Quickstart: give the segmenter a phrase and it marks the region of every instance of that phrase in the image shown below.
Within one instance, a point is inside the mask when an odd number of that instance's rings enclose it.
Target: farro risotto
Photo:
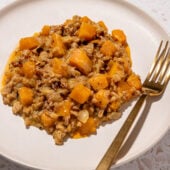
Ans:
[[[24,120],[27,127],[34,126],[44,130],[49,134],[53,136],[55,143],[61,145],[67,137],[76,138],[85,137],[96,133],[97,128],[104,122],[118,120],[121,116],[120,107],[134,97],[140,94],[141,90],[141,82],[139,76],[132,71],[132,63],[130,53],[130,49],[127,42],[125,33],[119,29],[113,29],[110,35],[106,26],[103,21],[95,22],[87,17],[73,16],[73,18],[66,20],[62,25],[45,25],[40,32],[29,37],[21,38],[17,47],[12,54],[10,58],[4,73],[1,92],[4,104],[11,106],[13,114],[21,116]]]

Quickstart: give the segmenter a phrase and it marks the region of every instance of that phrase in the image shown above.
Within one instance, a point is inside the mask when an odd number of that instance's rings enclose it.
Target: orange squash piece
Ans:
[[[76,68],[84,74],[88,74],[91,71],[92,67],[92,63],[91,61],[84,50],[82,49],[77,49],[79,48],[75,49],[71,52],[69,60],[69,64],[76,67]]]
[[[55,121],[55,119],[51,117],[45,112],[43,114],[42,112],[40,119],[44,127],[50,127],[54,125]]]
[[[134,73],[133,73],[128,77],[127,82],[130,86],[134,87],[138,90],[140,90],[142,86],[139,76],[138,76]]]
[[[124,94],[125,97],[126,95],[127,101],[131,99],[132,97],[133,90],[131,86],[125,81],[120,81],[118,84],[118,93],[120,94]]]
[[[83,125],[78,129],[79,134],[83,137],[88,136],[91,134],[95,133],[97,128],[97,124],[95,120],[93,119],[95,118],[90,117],[89,118],[85,124],[81,124]]]
[[[107,75],[103,74],[98,74],[100,75],[97,75],[89,79],[89,82],[91,86],[92,86],[94,90],[98,90],[102,89],[107,88],[109,84],[107,79]]]
[[[120,108],[121,104],[120,100],[115,100],[117,101],[113,101],[110,105],[110,108],[114,111],[116,111]]]
[[[25,87],[21,87],[18,91],[19,97],[19,101],[25,106],[31,105],[33,101],[33,92],[31,88]]]
[[[85,16],[84,15],[81,19],[81,22],[87,22],[85,23],[89,22],[92,22],[89,17]]]
[[[26,38],[21,38],[19,42],[19,46],[20,50],[31,49],[33,49],[39,46],[39,44],[38,40],[34,37],[24,37]]]
[[[116,48],[114,44],[111,40],[106,40],[103,44],[101,48],[100,49],[101,53],[105,55],[110,56],[114,55],[115,51],[116,53]]]
[[[116,75],[117,74],[121,76],[124,75],[124,71],[122,67],[119,63],[115,62],[114,61],[109,72],[108,71],[108,75],[110,78]]]
[[[103,21],[99,21],[98,23],[100,27],[102,27],[107,33],[108,29]]]
[[[57,74],[61,75],[62,76],[67,76],[68,75],[67,68],[66,64],[60,59],[56,58],[55,57],[52,61],[52,63],[53,71]]]
[[[132,61],[130,48],[128,45],[125,49],[126,52],[128,57],[129,57],[130,63],[132,67]]]
[[[77,84],[73,89],[71,93],[70,94],[70,98],[71,98],[77,102],[81,104],[85,103],[88,99],[91,94],[91,93],[90,89],[86,87],[82,84]]]
[[[24,74],[27,78],[32,78],[35,73],[35,63],[32,61],[27,61],[23,64],[22,69],[22,70]]]
[[[126,41],[126,36],[123,31],[119,29],[116,29],[112,31],[112,37],[119,41],[120,43],[124,44]]]
[[[66,100],[64,101],[63,101],[62,105],[58,108],[57,113],[58,115],[62,116],[66,117],[64,116],[69,116],[70,115],[71,103],[70,101]]]
[[[106,108],[106,107],[109,102],[109,94],[108,90],[107,90],[101,89],[103,90],[100,90],[96,93],[94,94],[95,104],[97,106],[101,108],[102,109]]]
[[[41,31],[41,34],[45,36],[49,35],[50,30],[50,26],[48,25],[44,25]]]
[[[61,36],[58,34],[54,34],[52,35],[53,43],[53,53],[54,57],[62,57],[66,52],[66,48],[63,41]]]
[[[83,21],[80,27],[79,32],[78,34],[79,38],[84,40],[89,41],[95,38],[96,34],[96,29],[94,25],[90,23],[84,22]]]

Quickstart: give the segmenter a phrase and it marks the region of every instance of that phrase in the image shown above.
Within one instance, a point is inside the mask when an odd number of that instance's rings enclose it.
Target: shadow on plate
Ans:
[[[152,103],[159,101],[161,98],[161,96],[157,96],[159,97],[150,98],[150,97],[146,99],[146,100],[143,111],[142,111],[140,116],[133,129],[129,135],[127,139],[123,145],[120,151],[119,152],[117,160],[118,160],[125,156],[128,152],[132,146],[140,132],[149,113],[150,109],[152,105]]]

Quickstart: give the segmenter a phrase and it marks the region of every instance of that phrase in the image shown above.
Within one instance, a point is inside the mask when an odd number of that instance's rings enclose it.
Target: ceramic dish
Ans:
[[[20,38],[31,35],[35,32],[39,32],[43,25],[48,24],[54,25],[63,23],[66,19],[71,18],[73,15],[88,16],[95,21],[103,20],[110,30],[120,28],[124,30],[127,36],[131,51],[133,63],[133,68],[135,72],[141,75],[143,81],[150,67],[158,46],[161,40],[167,40],[168,35],[156,21],[138,7],[126,1],[113,0],[76,0],[72,1],[68,0],[49,1],[45,0],[32,0],[26,1],[18,0],[1,9],[0,12],[0,37],[1,41],[0,48],[0,74],[2,75],[7,60],[11,52],[15,47]],[[10,107],[3,105],[1,97],[0,99],[0,154],[20,164],[40,169],[43,169],[82,170],[96,169],[95,168],[110,144],[132,108],[134,101],[123,113],[122,118],[115,122],[99,128],[97,135],[93,135],[87,138],[83,138],[78,140],[69,139],[63,146],[56,146],[51,137],[44,132],[33,127],[26,129],[22,119],[13,115]],[[146,108],[142,110],[144,123],[140,120],[137,128],[132,134],[131,138],[136,138],[133,144],[128,150],[127,154],[118,161],[116,166],[121,165],[135,158],[153,146],[165,133],[169,127],[170,118],[168,108],[170,93],[168,93],[170,86],[168,86],[161,100],[147,101]],[[139,130],[137,137],[134,133]]]

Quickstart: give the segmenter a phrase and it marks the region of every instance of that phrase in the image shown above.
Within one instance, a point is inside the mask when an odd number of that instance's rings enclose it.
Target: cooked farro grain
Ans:
[[[25,121],[26,126],[35,126],[46,131],[52,135],[56,144],[63,144],[64,140],[69,137],[75,138],[88,136],[95,133],[98,126],[107,121],[112,120],[116,120],[121,117],[120,108],[123,104],[131,99],[131,98],[140,94],[141,84],[139,76],[134,73],[131,68],[132,64],[129,47],[126,40],[126,36],[122,30],[113,30],[111,35],[108,30],[103,21],[94,22],[87,17],[74,16],[72,19],[66,20],[64,24],[52,26],[46,25],[42,28],[41,32],[34,34],[33,36],[20,39],[19,44],[12,55],[5,71],[3,81],[2,95],[4,104],[11,106],[13,113],[21,116]]]

